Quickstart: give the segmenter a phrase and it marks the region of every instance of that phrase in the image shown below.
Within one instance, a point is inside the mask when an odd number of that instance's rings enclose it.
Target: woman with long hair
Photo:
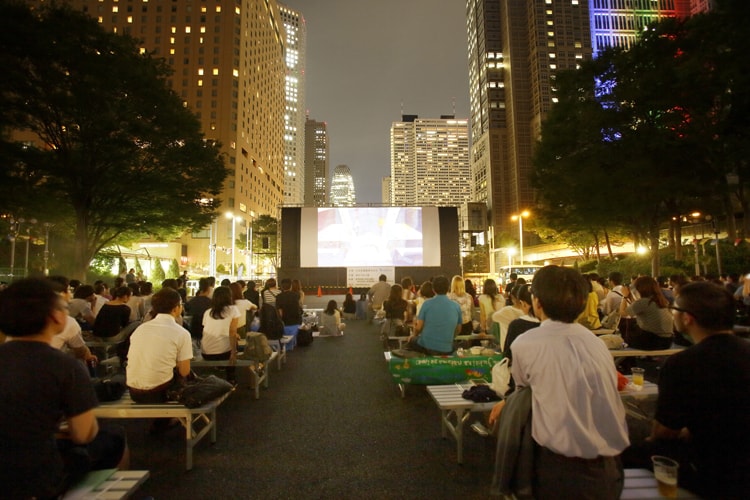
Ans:
[[[329,300],[326,308],[321,315],[321,328],[324,333],[337,336],[343,335],[343,332],[346,325],[341,322],[341,314],[337,307],[337,302],[334,300]]]
[[[413,320],[415,308],[415,300],[416,296],[413,290],[413,283],[412,278],[407,276],[401,280],[402,293],[402,297],[407,303],[407,307],[404,319],[405,322],[409,322]]]
[[[240,315],[238,319],[237,331],[240,338],[244,338],[247,331],[247,323],[248,317],[253,318],[253,311],[258,308],[249,300],[245,298],[242,293],[242,285],[236,282],[230,284],[229,288],[230,288],[234,305],[238,308]]]
[[[386,314],[386,320],[383,325],[381,332],[384,336],[392,333],[396,327],[403,326],[406,310],[408,305],[407,301],[403,299],[403,290],[400,284],[394,284],[391,288],[388,298],[383,303],[383,308]]]
[[[214,290],[210,308],[205,311],[203,318],[203,335],[201,343],[202,357],[207,360],[229,360],[233,362],[237,360],[237,344],[239,337],[237,331],[240,311],[234,304],[230,287],[220,286]],[[234,366],[228,366],[226,370],[227,380],[236,384],[236,370]]]
[[[459,335],[470,335],[473,331],[473,316],[474,302],[473,298],[466,290],[464,279],[460,275],[456,275],[452,278],[450,292],[447,294],[448,298],[454,301],[460,306],[462,315],[462,325]]]
[[[301,283],[299,279],[292,279],[291,284],[291,291],[298,293],[299,297],[299,301],[300,309],[304,307],[305,294],[302,288]]]
[[[654,350],[667,349],[671,346],[673,337],[673,320],[668,301],[664,296],[656,280],[648,276],[641,276],[636,279],[634,285],[640,298],[633,301],[633,295],[628,287],[622,286],[623,298],[620,305],[620,311],[621,317],[630,316],[635,316],[636,322],[629,325],[628,331],[622,332],[625,342],[631,347],[644,350]]]
[[[540,325],[540,320],[534,316],[530,289],[530,285],[520,285],[517,294],[518,306],[524,312],[520,317],[511,321],[507,329],[507,333],[503,347],[503,353],[505,357],[512,359],[512,354],[511,347],[514,340],[519,336],[527,331]]]
[[[478,301],[480,310],[480,331],[483,333],[491,332],[493,322],[491,314],[505,306],[505,300],[496,283],[493,279],[485,279],[483,286],[483,293],[478,297]]]
[[[347,320],[353,320],[356,318],[356,314],[357,304],[353,297],[351,293],[347,293],[342,307],[343,311],[343,318]]]

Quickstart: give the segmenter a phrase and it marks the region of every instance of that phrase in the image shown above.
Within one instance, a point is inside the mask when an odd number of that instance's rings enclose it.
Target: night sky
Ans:
[[[358,203],[381,203],[381,178],[390,174],[390,154],[389,133],[392,122],[400,120],[401,113],[418,115],[424,118],[437,118],[441,115],[454,113],[454,99],[456,118],[469,118],[469,110],[465,0],[286,0],[281,3],[301,13],[307,25],[306,90],[306,108],[311,119],[327,122],[330,145],[330,174],[339,163],[349,165],[353,175]]]

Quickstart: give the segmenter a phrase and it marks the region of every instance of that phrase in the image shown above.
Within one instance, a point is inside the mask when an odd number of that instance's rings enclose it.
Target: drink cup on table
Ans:
[[[667,457],[655,455],[651,457],[655,477],[657,481],[658,490],[660,495],[665,498],[677,498],[677,492],[678,471],[679,465],[676,461]]]
[[[634,385],[641,387],[644,385],[644,378],[645,370],[642,368],[635,367],[631,369],[632,377],[632,381]]]

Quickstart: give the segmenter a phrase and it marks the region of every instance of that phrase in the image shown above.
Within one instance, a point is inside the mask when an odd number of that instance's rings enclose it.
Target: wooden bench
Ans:
[[[141,470],[128,470],[120,471],[116,469],[104,469],[90,472],[77,484],[65,493],[62,500],[78,500],[99,499],[114,500],[125,499],[131,496],[149,477],[149,471]]]
[[[652,471],[645,469],[624,469],[624,487],[620,499],[628,500],[635,499],[643,499],[660,500],[664,498],[659,494],[656,480]],[[688,491],[678,487],[677,498],[686,499],[696,499],[697,497]]]
[[[280,354],[275,350],[267,361],[260,363],[254,360],[237,359],[234,364],[227,360],[205,360],[198,354],[191,362],[191,368],[224,367],[233,366],[241,368],[247,368],[250,374],[251,382],[250,387],[254,389],[256,399],[260,399],[260,388],[261,382],[266,389],[269,385],[269,374],[270,370],[266,369]]]
[[[204,436],[210,432],[212,444],[216,442],[216,409],[229,395],[232,391],[219,398],[198,408],[190,408],[175,402],[156,404],[141,404],[133,402],[127,390],[122,398],[117,401],[100,403],[94,410],[94,414],[99,418],[121,419],[146,418],[177,418],[185,429],[186,441],[186,470],[192,469],[193,463],[193,448]]]

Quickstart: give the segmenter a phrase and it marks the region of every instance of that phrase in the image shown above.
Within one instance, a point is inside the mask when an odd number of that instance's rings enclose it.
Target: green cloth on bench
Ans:
[[[456,355],[444,356],[431,356],[415,358],[401,358],[393,355],[389,362],[389,370],[396,383],[426,385],[433,385],[450,384],[472,379],[481,378],[491,382],[491,369],[495,364],[503,359],[503,355],[499,353],[493,356],[468,356],[460,357]]]

